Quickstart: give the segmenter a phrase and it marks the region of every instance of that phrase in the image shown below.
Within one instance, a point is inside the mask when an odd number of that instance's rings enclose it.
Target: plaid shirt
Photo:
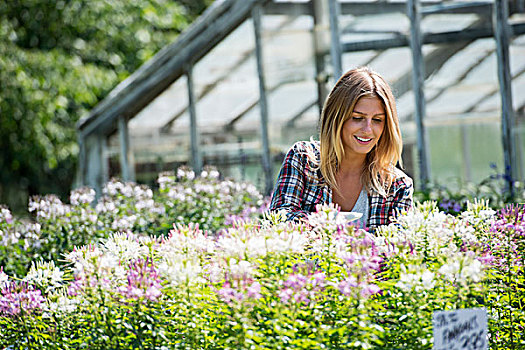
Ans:
[[[306,218],[309,213],[314,212],[317,204],[332,203],[332,190],[325,182],[317,165],[308,158],[307,154],[308,150],[314,153],[318,163],[320,158],[319,142],[300,141],[294,144],[285,157],[271,201],[269,210],[280,210],[284,209],[287,213],[287,220],[297,220]],[[412,180],[400,170],[395,168],[395,179],[390,187],[388,195],[384,197],[372,190],[369,194],[369,215],[367,225],[368,229],[374,229],[380,225],[389,224],[399,211],[408,209],[412,206],[413,188]]]

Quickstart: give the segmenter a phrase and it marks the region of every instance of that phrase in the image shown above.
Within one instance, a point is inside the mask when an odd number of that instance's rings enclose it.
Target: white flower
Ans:
[[[474,257],[464,253],[458,254],[449,257],[447,263],[443,264],[439,270],[439,273],[448,280],[452,282],[457,282],[465,285],[471,282],[477,283],[480,282],[483,276],[483,264]]]
[[[0,289],[3,289],[9,282],[9,276],[5,273],[4,273],[2,269],[0,269]]]
[[[112,223],[112,229],[115,230],[125,231],[126,230],[131,230],[137,221],[137,219],[138,219],[136,215],[128,215],[130,216],[117,217]]]
[[[317,206],[317,212],[308,215],[308,222],[313,226],[318,229],[330,232],[334,232],[339,228],[346,226],[347,222],[346,218],[343,214],[339,214],[339,209],[332,203]]]
[[[182,168],[178,168],[177,171],[177,176],[179,179],[183,179],[185,178],[189,180],[193,180],[195,178],[195,174],[194,171],[190,170],[186,170]]]
[[[442,265],[440,269],[439,268],[439,273],[441,274],[449,280],[454,281],[455,279],[459,274],[460,269],[460,265],[459,261],[452,261],[452,262]]]
[[[399,281],[397,282],[396,286],[401,289],[405,291],[415,290],[416,292],[420,292],[423,290],[429,290],[435,287],[435,274],[423,266],[414,265],[410,265],[407,267],[404,265],[400,265],[401,269]]]
[[[65,255],[65,259],[73,264],[73,271],[75,275],[79,276],[83,276],[92,272],[96,271],[95,267],[98,262],[98,260],[103,254],[102,250],[95,246],[85,246],[77,248],[71,252]]]
[[[88,204],[94,201],[95,197],[96,194],[94,190],[90,188],[81,188],[71,192],[70,197],[70,202],[73,206],[74,205]]]
[[[428,290],[434,287],[435,283],[434,276],[435,278],[435,273],[432,272],[428,270],[425,270],[421,275],[421,280],[423,288]]]
[[[160,275],[165,277],[172,286],[175,287],[182,284],[192,285],[196,284],[205,283],[206,281],[202,276],[203,269],[199,262],[188,260],[183,260],[183,257],[176,258],[172,257],[171,261],[163,261],[158,266],[158,271]]]
[[[404,213],[397,218],[396,222],[389,225],[378,228],[377,232],[378,236],[385,237],[387,246],[383,245],[381,249],[388,253],[398,250],[405,251],[411,249],[411,254],[420,255],[424,254],[432,256],[439,256],[443,254],[450,254],[457,251],[457,247],[452,244],[455,234],[457,220],[453,217],[438,210],[434,203],[424,203],[419,205],[414,209]],[[392,249],[392,244],[394,244],[396,249]]]
[[[64,272],[54,265],[54,261],[46,262],[41,261],[36,263],[33,262],[31,267],[25,278],[23,280],[31,284],[36,284],[36,285],[45,287],[47,291],[52,290],[62,285]]]
[[[47,300],[54,300],[48,302],[47,309],[53,313],[57,313],[70,314],[76,311],[77,307],[81,302],[79,298],[74,298],[66,296],[64,293],[60,293],[59,295],[53,296],[48,297]]]
[[[479,260],[475,259],[471,259],[469,264],[467,264],[463,266],[462,275],[463,276],[468,279],[472,280],[474,282],[480,282],[483,275],[483,266],[481,262]]]
[[[164,173],[160,173],[157,181],[161,190],[164,190],[174,185],[175,181],[174,180],[174,176],[175,176],[173,172],[162,172]]]
[[[95,208],[96,212],[100,213],[104,213],[107,212],[111,213],[116,210],[116,206],[114,202],[110,201],[105,199],[106,200],[99,201],[96,206]]]
[[[248,278],[252,276],[253,268],[253,267],[250,262],[249,262],[245,260],[237,261],[236,259],[232,258],[229,261],[229,268],[231,275],[232,279],[244,279]]]
[[[242,258],[246,256],[251,257],[258,257],[273,254],[300,253],[304,252],[309,242],[307,234],[293,231],[293,226],[283,226],[281,233],[278,227],[266,227],[259,229],[230,228],[221,236],[217,240],[217,244],[218,248],[225,256]]]
[[[12,223],[13,219],[13,217],[9,209],[2,207],[0,207],[0,221],[4,221],[9,224]]]
[[[164,240],[157,250],[159,256],[169,259],[169,256],[183,254],[189,257],[195,257],[210,254],[214,252],[216,247],[214,240],[210,237],[206,236],[204,232],[193,227],[180,225],[172,231],[171,229],[169,238]]]
[[[215,262],[210,263],[203,266],[203,275],[212,283],[217,283],[221,282],[224,278],[225,277],[224,272],[224,267],[222,267],[219,263]]]
[[[114,234],[107,239],[102,245],[104,249],[106,255],[111,255],[116,257],[116,261],[122,260],[127,261],[140,258],[145,256],[148,252],[147,247],[143,246],[137,238],[137,237],[129,233],[120,232]]]

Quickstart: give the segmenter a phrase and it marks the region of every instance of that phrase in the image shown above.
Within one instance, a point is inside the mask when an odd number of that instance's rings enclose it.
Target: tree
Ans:
[[[0,203],[8,203],[15,211],[27,206],[27,195],[53,193],[63,196],[69,192],[75,173],[78,151],[75,127],[76,122],[102,99],[110,90],[151,57],[161,48],[174,40],[213,0],[19,0],[17,1],[0,1]]]

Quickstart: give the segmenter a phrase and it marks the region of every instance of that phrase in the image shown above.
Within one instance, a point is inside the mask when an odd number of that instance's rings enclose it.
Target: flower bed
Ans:
[[[284,215],[276,214],[261,220],[243,220],[215,235],[209,234],[197,224],[178,224],[165,236],[145,235],[128,232],[116,232],[99,244],[88,245],[71,250],[65,257],[69,267],[61,268],[50,262],[34,263],[28,274],[19,282],[1,273],[2,294],[0,301],[0,347],[52,349],[82,348],[215,349],[432,349],[432,311],[484,306],[489,314],[490,343],[492,348],[522,348],[524,311],[524,209],[513,206],[496,214],[485,202],[472,203],[457,218],[440,212],[433,202],[426,202],[400,217],[397,222],[372,234],[349,225],[333,206],[324,206],[310,216],[309,223],[293,224],[283,222]]]
[[[159,188],[154,191],[146,186],[112,180],[104,186],[103,194],[94,207],[95,191],[86,187],[71,192],[69,205],[53,195],[31,197],[28,210],[33,216],[32,222],[22,222],[13,217],[8,209],[0,206],[0,264],[7,274],[25,276],[33,261],[45,260],[60,263],[63,253],[73,250],[75,247],[97,242],[115,233],[129,230],[137,234],[145,234],[159,236],[167,234],[174,223],[181,224],[198,223],[202,229],[216,232],[236,218],[255,218],[260,216],[266,207],[262,196],[252,184],[221,180],[217,171],[210,168],[205,170],[198,176],[192,171],[186,168],[179,168],[176,173],[161,173],[158,178]]]

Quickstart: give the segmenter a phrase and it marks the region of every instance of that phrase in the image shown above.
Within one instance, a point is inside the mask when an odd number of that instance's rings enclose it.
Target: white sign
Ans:
[[[488,350],[488,340],[487,336],[488,332],[487,317],[486,309],[460,309],[449,311],[438,311],[434,312],[433,318],[434,350]]]

